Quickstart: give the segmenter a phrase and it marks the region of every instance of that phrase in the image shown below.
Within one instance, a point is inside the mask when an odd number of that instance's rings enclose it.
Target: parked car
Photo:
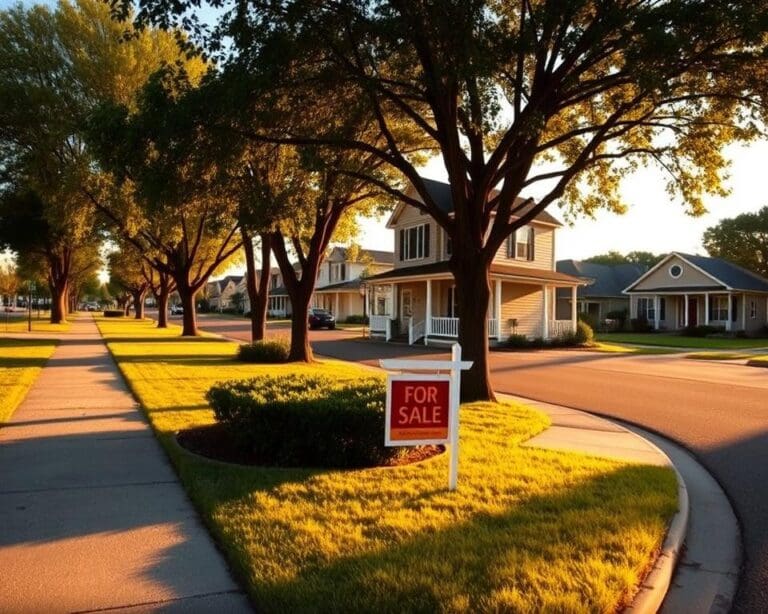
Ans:
[[[179,304],[175,304],[171,306],[170,310],[170,314],[173,315],[183,315],[184,311],[183,306]]]
[[[327,328],[331,330],[335,329],[336,321],[334,316],[328,310],[317,308],[310,308],[308,316],[308,320],[309,328],[314,330],[320,328]]]
[[[85,306],[86,311],[94,312],[100,310],[100,305],[96,302],[87,302]]]

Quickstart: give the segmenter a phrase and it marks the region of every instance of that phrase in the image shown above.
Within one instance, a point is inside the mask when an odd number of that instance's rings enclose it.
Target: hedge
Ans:
[[[125,315],[125,311],[123,310],[106,310],[103,312],[103,316],[107,318],[111,318],[124,317]]]
[[[279,339],[263,340],[257,341],[250,344],[241,345],[238,350],[238,360],[251,363],[282,363],[288,360],[290,345],[286,339],[278,338]]]
[[[227,426],[235,445],[243,446],[267,464],[283,466],[319,467],[359,467],[384,465],[408,452],[406,447],[384,447],[384,424],[385,384],[381,378],[371,377],[350,381],[333,381],[314,375],[291,375],[287,376],[262,376],[254,379],[225,382],[212,387],[206,394],[217,421]]]

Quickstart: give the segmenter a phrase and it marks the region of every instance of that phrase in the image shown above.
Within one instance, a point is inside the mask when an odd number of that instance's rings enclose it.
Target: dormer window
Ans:
[[[530,226],[522,226],[514,231],[507,240],[507,256],[510,259],[525,260],[533,261],[535,254],[535,229]]]
[[[408,261],[422,259],[429,256],[430,242],[429,224],[423,224],[416,226],[399,230],[399,255],[401,261]]]
[[[346,277],[346,263],[334,263],[331,267],[331,283],[344,281]]]

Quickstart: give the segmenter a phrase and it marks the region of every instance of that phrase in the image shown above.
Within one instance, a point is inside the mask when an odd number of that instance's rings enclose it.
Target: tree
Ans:
[[[198,335],[195,298],[212,274],[232,263],[241,247],[237,204],[216,180],[215,161],[203,155],[206,140],[197,128],[198,116],[187,105],[182,93],[195,87],[195,77],[186,72],[168,69],[160,73],[147,85],[134,112],[125,106],[105,105],[92,117],[89,138],[101,164],[113,174],[110,181],[89,193],[93,203],[111,222],[124,239],[132,243],[155,270],[172,278],[183,307],[183,336]]]
[[[707,229],[703,237],[703,244],[710,256],[726,259],[760,275],[768,278],[768,205],[756,212],[741,214],[733,218],[725,219],[716,225]]]
[[[73,264],[82,249],[92,249],[97,240],[94,207],[84,188],[101,174],[82,138],[86,117],[104,99],[131,106],[136,92],[149,76],[167,61],[172,63],[180,57],[173,35],[153,29],[126,32],[126,27],[111,20],[108,6],[97,0],[77,0],[73,3],[62,1],[54,12],[40,5],[25,9],[21,4],[0,13],[0,177],[0,192],[4,195],[3,222],[5,243],[18,251],[28,249],[46,258],[48,284],[53,297],[52,322],[64,321],[71,299]],[[22,222],[31,223],[36,230],[34,237],[25,231],[24,242],[14,235]]]
[[[4,305],[10,305],[20,286],[20,280],[17,273],[16,267],[10,261],[0,262],[0,302]]]
[[[394,0],[318,2],[311,0],[237,2],[237,9],[223,15],[217,34],[231,38],[232,45],[213,39],[211,48],[253,75],[256,82],[269,84],[271,92],[289,92],[298,103],[306,90],[326,87],[331,101],[341,91],[368,105],[384,138],[381,144],[316,132],[311,112],[307,124],[261,134],[277,142],[321,145],[366,152],[401,172],[421,198],[411,199],[401,185],[370,182],[433,217],[445,230],[453,244],[450,266],[457,286],[460,343],[474,367],[463,375],[464,399],[491,399],[485,319],[490,295],[489,266],[507,237],[555,202],[588,214],[602,207],[621,212],[620,179],[642,164],[656,163],[669,175],[668,191],[681,196],[693,214],[703,212],[703,194],[722,194],[721,172],[726,165],[720,147],[734,140],[754,138],[765,112],[767,4],[748,1],[558,0],[491,2],[476,0]],[[451,188],[454,212],[444,212],[433,201],[393,126],[404,121],[427,137],[442,156]],[[192,1],[140,0],[138,20],[171,23],[187,18]],[[524,196],[536,187],[543,194],[537,202]]]
[[[149,265],[131,244],[123,243],[108,256],[108,263],[111,282],[120,288],[131,296],[136,319],[144,319],[144,305],[149,286],[148,277],[152,277],[147,272]]]
[[[585,262],[608,265],[631,264],[638,264],[643,265],[649,268],[657,264],[660,260],[664,258],[664,254],[655,254],[651,252],[641,251],[632,251],[624,255],[617,251],[612,250],[604,254],[601,254],[585,259]]]

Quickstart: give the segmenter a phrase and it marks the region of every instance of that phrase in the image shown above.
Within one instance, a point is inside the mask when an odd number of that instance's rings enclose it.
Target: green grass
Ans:
[[[53,352],[58,342],[54,340],[42,339],[22,339],[0,338],[0,425],[8,420],[21,402],[37,377],[41,369]]]
[[[248,365],[233,361],[237,344],[209,338],[180,340],[172,336],[178,329],[156,333],[149,323],[100,320],[99,325],[124,375],[147,412],[152,425],[175,464],[187,490],[260,611],[355,611],[368,612],[433,611],[614,612],[628,602],[665,534],[667,522],[676,509],[676,480],[670,469],[629,464],[580,455],[520,447],[520,443],[549,426],[547,416],[526,406],[479,403],[462,406],[459,490],[447,492],[447,454],[410,466],[361,470],[246,468],[211,463],[182,451],[174,442],[173,433],[181,428],[212,423],[213,416],[202,395],[214,382],[269,373],[319,373],[330,379],[358,378],[372,373],[349,363],[329,360],[314,364]]]
[[[670,333],[601,333],[596,336],[597,341],[613,344],[622,343],[679,348],[725,349],[768,348],[768,339],[740,338],[734,338],[688,337]]]

